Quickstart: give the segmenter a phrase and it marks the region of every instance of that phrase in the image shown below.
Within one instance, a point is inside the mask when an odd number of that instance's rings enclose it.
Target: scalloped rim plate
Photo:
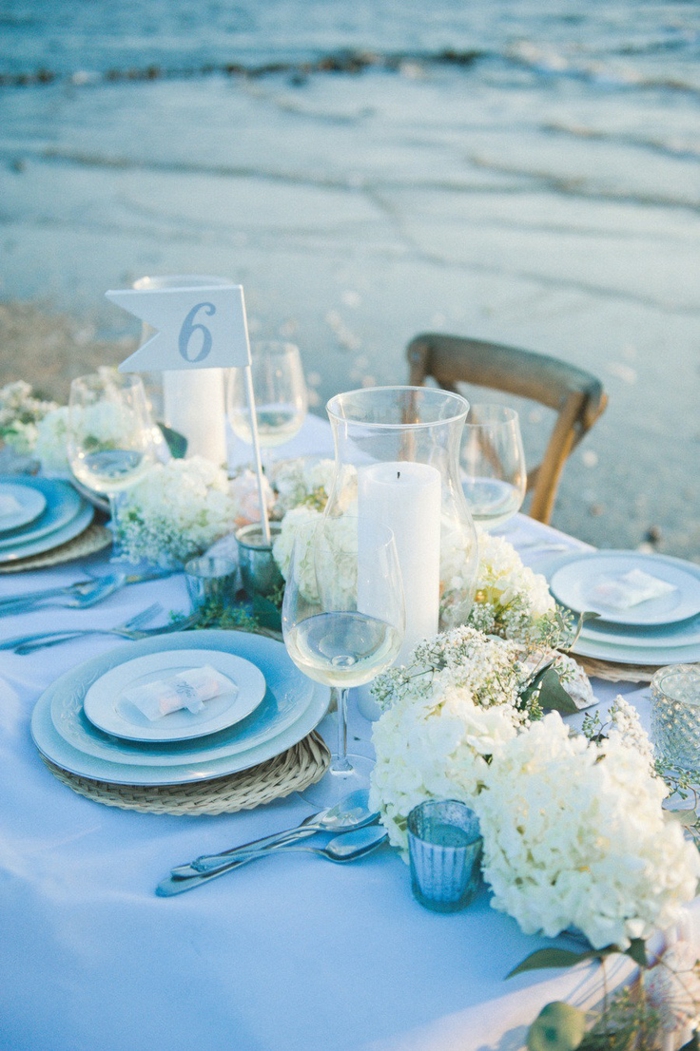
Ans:
[[[237,654],[259,665],[268,683],[268,691],[262,704],[240,724],[199,741],[156,744],[120,741],[95,729],[82,715],[82,699],[93,681],[110,669],[134,657],[156,652],[163,647],[163,638],[147,639],[117,647],[64,674],[42,694],[33,711],[31,726],[33,739],[38,750],[55,764],[72,773],[113,784],[140,785],[184,784],[215,778],[247,769],[280,753],[298,742],[317,726],[327,711],[330,694],[328,688],[313,683],[301,674],[288,656],[282,643],[261,636],[217,630],[201,630],[168,636],[168,649],[216,649]],[[54,702],[61,709],[73,700],[94,740],[107,745],[107,756],[92,755],[71,744],[56,728],[52,714]],[[156,748],[168,761],[167,765],[155,765],[147,752]],[[273,726],[264,724],[263,713],[271,697]],[[302,689],[297,677],[307,685]],[[81,726],[77,719],[72,728]]]

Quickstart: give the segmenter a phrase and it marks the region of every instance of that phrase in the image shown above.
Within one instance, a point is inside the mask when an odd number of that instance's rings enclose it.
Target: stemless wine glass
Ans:
[[[477,530],[487,531],[509,520],[521,507],[525,494],[527,482],[526,466],[518,413],[510,408],[494,404],[476,404],[471,406],[464,428],[460,456],[462,487]]]
[[[251,345],[251,365],[259,443],[267,458],[266,468],[269,474],[272,466],[272,457],[269,450],[290,440],[300,431],[307,413],[308,399],[299,349],[292,342],[260,341]],[[233,432],[246,443],[252,444],[250,417],[244,373],[240,368],[229,371],[227,397],[227,414]]]
[[[77,480],[90,490],[109,497],[113,532],[116,525],[116,495],[136,483],[155,462],[156,450],[153,435],[153,426],[141,377],[135,374],[121,374],[115,369],[103,367],[96,373],[74,379],[71,383],[67,432],[67,452],[71,469]]]
[[[395,660],[402,643],[405,625],[403,587],[393,531],[369,518],[323,517],[313,532],[301,534],[295,542],[288,571],[282,611],[283,636],[289,655],[302,672],[314,680],[331,686],[331,696],[337,705],[337,747],[332,756],[330,768],[322,780],[301,793],[306,800],[321,807],[332,805],[352,790],[366,786],[373,763],[368,757],[347,753],[347,697],[349,688],[366,684]]]

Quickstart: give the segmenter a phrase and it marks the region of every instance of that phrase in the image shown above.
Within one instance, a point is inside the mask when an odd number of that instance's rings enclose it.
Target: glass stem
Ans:
[[[122,548],[119,533],[118,516],[119,498],[119,494],[111,492],[107,494],[110,507],[110,518],[109,527],[112,533],[112,547],[111,560],[114,561],[120,559]]]
[[[347,757],[347,707],[348,687],[331,687],[332,699],[336,700],[337,714],[337,754],[332,757],[330,768],[331,772],[338,773],[346,773],[352,770],[352,766]]]

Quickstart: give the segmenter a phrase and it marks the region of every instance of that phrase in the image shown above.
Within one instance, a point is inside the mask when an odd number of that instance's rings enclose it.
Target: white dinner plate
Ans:
[[[44,510],[46,506],[46,498],[40,490],[33,486],[17,482],[2,482],[0,486],[0,508],[6,500],[13,509],[0,515],[0,534],[26,526],[37,518]]]
[[[265,677],[257,666],[244,658],[217,650],[177,650],[154,653],[128,661],[105,673],[87,691],[83,705],[86,718],[99,730],[127,740],[160,742],[195,739],[234,725],[250,714],[262,701],[266,691]],[[194,713],[185,708],[170,713],[154,721],[150,720],[124,696],[125,691],[207,664],[212,666],[229,681],[230,687],[227,691],[205,702],[202,710]]]
[[[687,621],[666,627],[641,629],[630,629],[625,627],[606,624],[598,624],[594,619],[583,624],[580,637],[593,643],[597,641],[627,647],[639,647],[670,648],[700,643],[700,616]]]
[[[88,504],[70,484],[59,480],[39,478],[28,478],[24,484],[38,492],[44,498],[46,505],[43,512],[27,526],[4,533],[0,538],[0,551],[14,550],[15,547],[32,543],[68,525]],[[10,482],[14,476],[1,476],[0,485]]]
[[[674,624],[700,613],[700,581],[695,573],[679,560],[672,560],[660,555],[621,551],[597,551],[568,556],[551,575],[550,589],[557,600],[575,612],[594,611],[607,623],[631,626],[650,626]],[[609,608],[597,601],[591,592],[598,584],[625,574],[634,569],[641,570],[674,586],[675,590],[660,597],[642,602],[623,611]]]
[[[232,631],[203,630],[167,636],[167,649],[215,649],[234,653],[257,664],[265,675],[268,689],[261,705],[239,724],[202,739],[161,744],[123,741],[101,733],[85,718],[82,707],[87,688],[105,672],[134,657],[156,652],[164,646],[164,637],[141,640],[109,651],[64,674],[39,698],[32,716],[32,735],[37,748],[47,758],[69,772],[114,784],[151,785],[184,784],[213,778],[247,769],[284,751],[307,735],[326,714],[330,692],[305,678],[292,663],[282,643],[261,636]]]
[[[663,666],[681,663],[694,663],[700,661],[700,642],[684,646],[662,647],[655,646],[652,640],[643,647],[609,643],[580,637],[572,648],[573,654],[624,664]]]

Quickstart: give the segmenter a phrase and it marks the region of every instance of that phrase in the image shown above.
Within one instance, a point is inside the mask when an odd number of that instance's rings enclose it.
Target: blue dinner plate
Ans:
[[[3,533],[0,539],[0,559],[4,552],[11,551],[15,557],[24,557],[14,554],[15,549],[24,545],[35,542],[69,525],[89,505],[68,482],[53,479],[35,478],[27,476],[21,483],[34,489],[45,498],[46,504],[45,509],[31,524]],[[13,476],[0,476],[0,485],[10,482]]]

